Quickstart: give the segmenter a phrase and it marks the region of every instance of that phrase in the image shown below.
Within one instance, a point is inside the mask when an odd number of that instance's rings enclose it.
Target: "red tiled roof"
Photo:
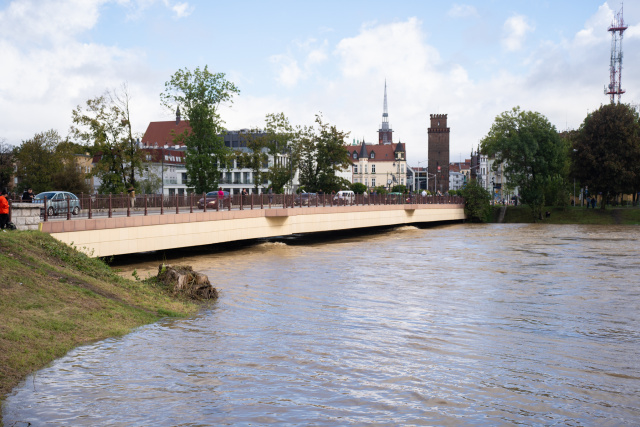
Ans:
[[[153,146],[157,143],[160,148],[166,145],[174,146],[175,142],[173,141],[172,130],[178,135],[190,128],[188,120],[181,120],[179,124],[176,125],[175,121],[150,122],[146,131],[141,141],[144,145]]]
[[[397,144],[366,144],[366,148],[368,153],[369,160],[377,162],[384,161],[395,161],[395,154],[394,154]],[[362,145],[350,145],[346,147],[349,153],[349,156],[352,163],[357,163],[358,159],[353,159],[353,152],[355,151],[359,156]],[[371,159],[371,152],[375,153],[374,159]]]

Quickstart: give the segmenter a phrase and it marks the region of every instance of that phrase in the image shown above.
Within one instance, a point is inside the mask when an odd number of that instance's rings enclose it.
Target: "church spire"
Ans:
[[[379,144],[392,144],[392,130],[389,125],[388,118],[387,90],[386,78],[385,80],[383,109],[381,129],[380,127],[379,131]]]

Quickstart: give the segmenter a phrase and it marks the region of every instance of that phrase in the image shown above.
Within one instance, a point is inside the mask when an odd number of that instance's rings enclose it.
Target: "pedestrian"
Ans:
[[[586,200],[586,208],[588,209],[590,206],[591,202],[591,198],[589,197],[587,197]]]
[[[135,194],[135,190],[133,186],[131,186],[127,191],[129,195],[130,200],[130,204],[131,208],[134,208],[135,206],[135,200],[136,196]]]
[[[33,193],[32,187],[31,189],[30,186],[27,190],[26,188],[22,196],[22,202],[27,203],[32,203],[35,196]]]
[[[271,204],[273,200],[273,191],[272,187],[269,187],[268,191],[269,203]]]
[[[218,194],[218,206],[224,208],[224,192],[221,187],[219,187]]]
[[[3,189],[0,198],[0,229],[4,230],[9,222],[9,205],[7,197],[7,191]]]
[[[594,196],[591,200],[592,208],[595,209],[597,202],[596,203],[596,199]]]

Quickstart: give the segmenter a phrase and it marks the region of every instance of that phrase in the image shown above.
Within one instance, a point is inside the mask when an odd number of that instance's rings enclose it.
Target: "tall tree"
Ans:
[[[284,113],[279,113],[275,114],[267,114],[265,121],[265,132],[267,140],[267,149],[273,160],[269,167],[268,179],[269,179],[275,192],[281,193],[286,185],[292,182],[298,166],[298,160],[299,154],[298,145],[301,129],[297,129],[292,126]]]
[[[4,189],[8,189],[11,185],[11,178],[14,171],[14,152],[13,147],[7,144],[6,143],[4,138],[0,138],[0,190]]]
[[[94,168],[93,174],[101,179],[99,193],[122,193],[132,186],[137,187],[136,177],[142,175],[143,161],[143,154],[139,147],[132,130],[130,105],[131,101],[127,85],[123,84],[119,89],[109,90],[103,95],[87,101],[85,107],[78,106],[72,113],[73,123],[71,134],[76,138],[92,148],[92,152],[101,154],[100,160]]]
[[[49,191],[55,189],[52,177],[58,174],[62,169],[62,164],[56,157],[56,148],[61,139],[56,130],[50,130],[45,132],[35,134],[33,138],[22,141],[21,145],[15,149],[15,158],[17,166],[17,177],[24,189],[31,187],[36,194],[45,191]]]
[[[178,70],[165,85],[165,91],[160,95],[162,104],[173,110],[178,105],[189,121],[190,129],[186,134],[177,136],[183,140],[187,148],[185,164],[188,178],[188,185],[198,193],[205,192],[217,188],[219,177],[217,161],[222,159],[228,150],[224,145],[223,139],[220,135],[224,132],[223,123],[218,110],[221,103],[232,102],[233,94],[239,94],[238,88],[232,83],[226,80],[224,73],[212,74],[205,65],[204,69],[196,68],[193,72],[187,69]]]
[[[623,104],[607,104],[602,106],[597,110],[587,115],[575,138],[572,153],[572,173],[583,185],[588,187],[591,194],[602,193],[604,203],[600,203],[603,209],[611,198],[620,193],[633,193],[637,204],[637,194],[640,189],[640,124],[638,114],[631,106]]]
[[[505,176],[509,182],[518,187],[521,201],[530,207],[534,218],[541,218],[542,211],[545,204],[545,193],[549,191],[551,186],[565,179],[566,167],[566,158],[568,154],[568,147],[565,140],[559,136],[554,126],[539,112],[522,111],[517,107],[498,115],[488,134],[481,141],[481,153],[495,158],[494,167],[496,168],[502,163]]]
[[[21,190],[31,187],[36,194],[43,191],[58,190],[69,191],[75,193],[88,192],[90,188],[85,181],[86,175],[78,168],[75,155],[84,152],[83,148],[67,140],[62,140],[56,130],[50,130],[45,132],[36,134],[33,138],[23,141],[21,145],[14,150],[17,167],[17,175],[22,185]]]
[[[317,134],[312,127],[301,130],[299,141],[299,156],[300,182],[307,191],[314,192],[321,190],[326,192],[337,191],[343,188],[349,188],[350,183],[336,174],[350,166],[348,152],[345,146],[345,140],[350,133],[339,131],[336,127],[324,122],[321,115],[316,115]]]

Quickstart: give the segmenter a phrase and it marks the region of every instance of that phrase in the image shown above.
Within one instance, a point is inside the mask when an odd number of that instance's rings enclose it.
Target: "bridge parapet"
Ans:
[[[68,221],[49,221],[41,225],[42,231],[51,233],[55,238],[75,246],[92,256],[106,256],[212,244],[231,241],[261,238],[292,234],[334,231],[349,229],[444,221],[460,221],[464,219],[464,204],[399,204],[395,205],[366,205],[294,208],[289,207],[266,209],[198,212],[178,214],[84,219]]]

